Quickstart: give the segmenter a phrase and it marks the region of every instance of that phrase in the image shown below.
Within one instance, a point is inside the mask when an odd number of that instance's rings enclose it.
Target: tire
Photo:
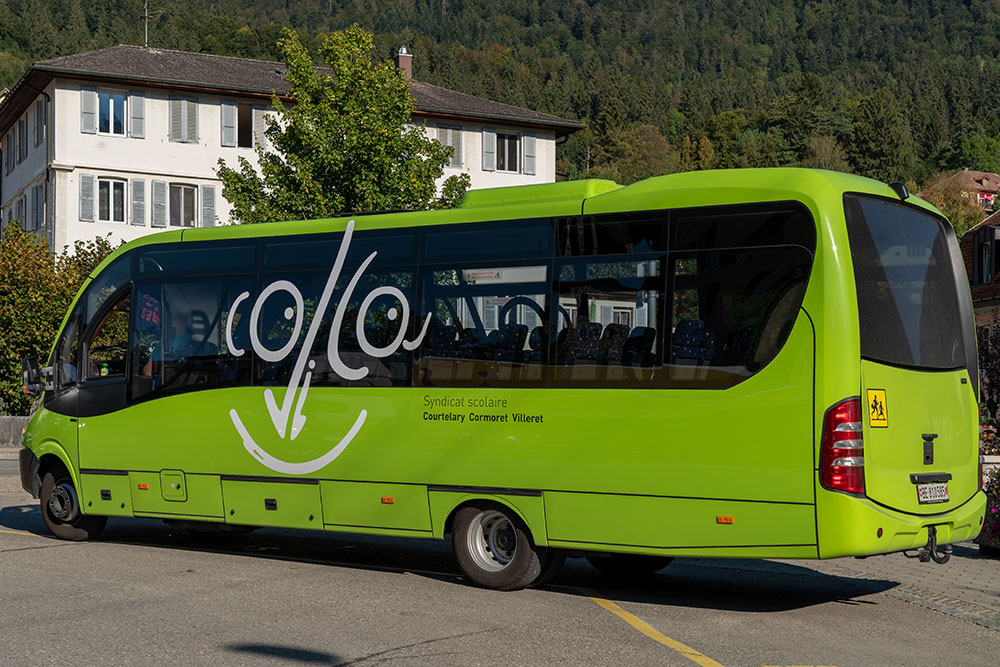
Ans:
[[[512,510],[497,504],[483,504],[461,508],[455,516],[453,527],[453,547],[458,564],[468,579],[485,588],[506,591],[523,589],[539,578],[542,570],[542,551],[534,546],[527,528]]]
[[[546,548],[541,559],[540,575],[529,585],[534,588],[545,586],[560,572],[564,564],[566,557],[565,551],[561,549],[550,548]]]
[[[82,514],[77,492],[69,475],[65,470],[56,469],[46,472],[42,479],[40,498],[41,512],[46,525],[52,534],[57,538],[70,541],[83,541],[96,538],[103,530],[108,519],[104,516],[89,516]]]
[[[998,548],[980,544],[979,547],[979,551],[982,555],[989,556],[995,558],[1000,558],[1000,548]]]
[[[632,578],[652,575],[672,563],[673,557],[640,555],[634,554],[608,554],[597,556],[586,556],[589,563],[605,575],[617,578]]]

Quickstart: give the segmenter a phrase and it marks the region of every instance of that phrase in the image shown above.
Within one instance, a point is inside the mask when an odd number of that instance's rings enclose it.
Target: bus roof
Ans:
[[[118,256],[136,247],[152,244],[307,234],[344,230],[349,220],[355,219],[356,229],[376,229],[491,221],[500,219],[513,220],[622,211],[800,199],[815,200],[832,196],[839,199],[846,191],[898,198],[887,184],[859,176],[832,171],[795,168],[707,170],[679,173],[649,178],[628,186],[621,186],[611,180],[591,179],[536,185],[511,186],[468,191],[457,209],[402,212],[250,225],[226,225],[209,228],[174,230],[145,236],[125,244],[112,253],[90,274],[92,278]],[[936,208],[914,195],[906,201],[941,215]]]

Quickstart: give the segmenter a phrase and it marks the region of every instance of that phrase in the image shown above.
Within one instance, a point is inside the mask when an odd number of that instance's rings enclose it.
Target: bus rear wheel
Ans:
[[[673,561],[672,557],[631,554],[607,554],[598,556],[586,556],[588,562],[603,574],[618,578],[630,578],[651,575],[668,566]]]
[[[71,541],[83,541],[96,538],[103,531],[108,517],[82,515],[78,495],[69,474],[63,470],[50,470],[43,476],[40,494],[41,511],[45,524],[53,535],[60,539]]]
[[[531,584],[538,578],[542,570],[540,550],[534,546],[527,528],[516,514],[501,505],[484,504],[465,507],[459,510],[455,516],[453,527],[453,548],[459,565],[466,576],[475,583],[486,588],[505,591],[522,589]]]

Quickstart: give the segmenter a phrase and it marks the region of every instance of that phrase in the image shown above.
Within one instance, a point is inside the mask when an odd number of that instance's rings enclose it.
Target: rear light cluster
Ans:
[[[863,424],[862,410],[860,398],[851,398],[836,404],[827,411],[824,422],[821,452],[821,481],[825,487],[834,490],[864,495],[865,489],[864,473]]]

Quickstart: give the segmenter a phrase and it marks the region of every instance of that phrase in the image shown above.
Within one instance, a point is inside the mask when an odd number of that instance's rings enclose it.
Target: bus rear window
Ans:
[[[966,362],[956,274],[949,245],[956,242],[952,231],[943,220],[905,205],[867,197],[845,196],[845,212],[856,283],[859,313],[861,353],[863,357],[896,365],[943,369],[964,367]]]

